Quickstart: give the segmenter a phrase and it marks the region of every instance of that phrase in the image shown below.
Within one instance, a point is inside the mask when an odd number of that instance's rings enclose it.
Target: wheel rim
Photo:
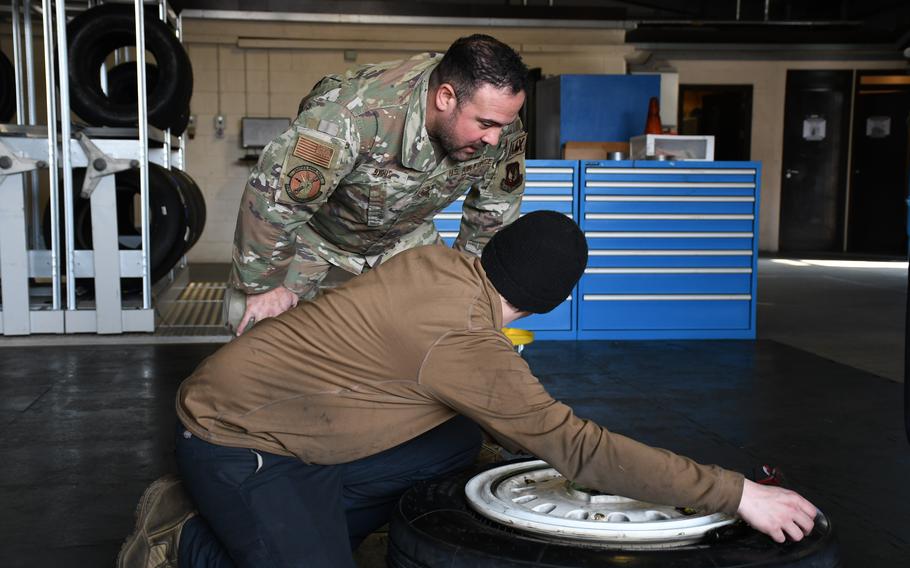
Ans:
[[[735,517],[721,513],[706,514],[691,510],[654,504],[618,496],[602,494],[579,487],[567,480],[543,460],[504,465],[473,476],[465,486],[465,493],[469,504],[480,515],[517,530],[553,537],[584,541],[606,547],[636,549],[678,547],[698,542],[710,532],[735,522]]]

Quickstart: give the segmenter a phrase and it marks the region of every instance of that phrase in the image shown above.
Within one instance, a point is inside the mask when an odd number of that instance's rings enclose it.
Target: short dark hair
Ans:
[[[459,104],[472,98],[475,91],[485,83],[500,89],[508,89],[512,95],[527,90],[528,76],[528,69],[517,52],[509,46],[490,36],[481,34],[475,34],[470,36],[459,38],[449,48],[431,76],[431,87],[437,87],[446,82],[453,86]]]

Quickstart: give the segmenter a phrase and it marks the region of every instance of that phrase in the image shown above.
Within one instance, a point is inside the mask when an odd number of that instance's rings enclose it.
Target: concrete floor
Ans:
[[[781,466],[793,487],[804,493],[832,518],[848,566],[905,566],[910,555],[910,454],[902,423],[903,324],[907,277],[906,264],[862,268],[782,264],[763,259],[759,271],[759,341],[535,342],[524,355],[553,395],[573,405],[578,413],[645,442],[745,472],[765,462]],[[219,344],[43,345],[0,339],[0,372],[0,451],[5,458],[0,473],[0,567],[110,566],[125,535],[131,530],[134,503],[148,482],[174,468],[170,438],[174,424],[173,396],[178,383]],[[360,554],[361,566],[381,566],[382,535]]]
[[[892,261],[858,261],[846,259],[814,259],[810,258],[760,259],[758,294],[758,338],[778,341],[844,364],[899,382],[904,380],[903,360],[904,346],[905,304],[907,289],[907,263]]]

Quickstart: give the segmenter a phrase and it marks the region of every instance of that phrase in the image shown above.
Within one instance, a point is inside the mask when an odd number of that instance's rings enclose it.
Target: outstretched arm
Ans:
[[[812,530],[817,512],[816,506],[795,492],[778,487],[762,485],[746,479],[744,483],[740,504],[737,513],[753,528],[770,536],[775,542],[782,543],[788,537],[794,541],[799,541]]]

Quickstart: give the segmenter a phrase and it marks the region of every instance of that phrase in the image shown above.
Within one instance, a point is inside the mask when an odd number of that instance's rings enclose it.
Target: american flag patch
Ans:
[[[330,168],[335,151],[330,145],[320,143],[308,138],[299,135],[293,153],[293,155],[303,160],[305,160],[325,168]]]

